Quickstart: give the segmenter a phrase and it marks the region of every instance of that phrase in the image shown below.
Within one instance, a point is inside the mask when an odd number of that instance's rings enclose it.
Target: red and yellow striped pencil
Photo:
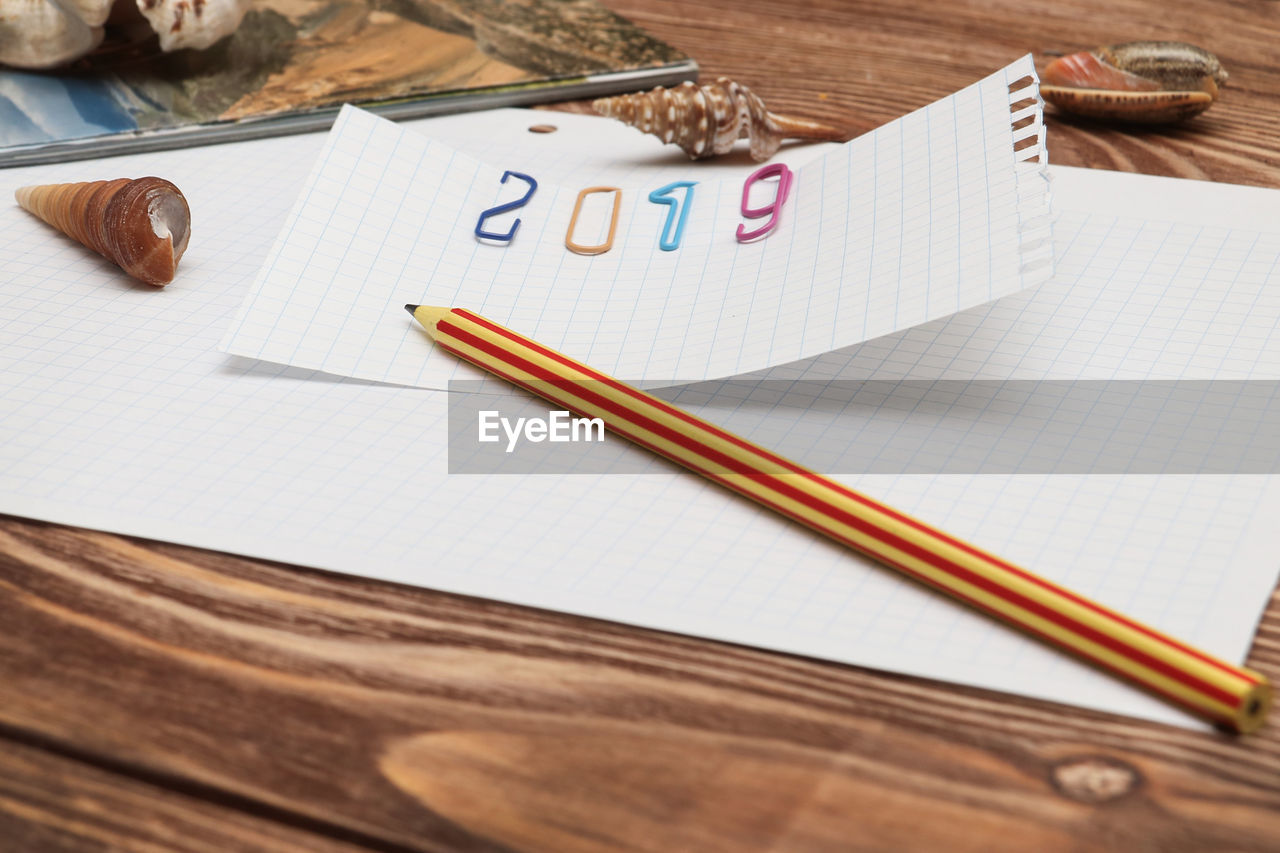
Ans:
[[[1054,645],[1058,646],[1218,723],[1243,733],[1262,725],[1271,702],[1270,684],[1260,674],[1215,658],[775,454],[676,407],[464,309],[409,305],[405,307],[443,349],[581,416],[600,419],[612,431],[777,512]]]

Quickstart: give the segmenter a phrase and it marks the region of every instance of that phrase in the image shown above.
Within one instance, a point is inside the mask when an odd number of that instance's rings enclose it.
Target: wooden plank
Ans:
[[[280,853],[352,853],[369,849],[361,844],[334,839],[325,832],[307,831],[251,804],[248,810],[175,790],[174,784],[151,784],[62,755],[43,747],[0,738],[0,849],[24,853],[53,853],[57,851],[108,850],[123,853],[243,853],[271,850]]]
[[[69,745],[137,778],[181,778],[197,788],[398,849],[663,850],[840,849],[853,837],[897,849],[981,850],[997,840],[1026,849],[1267,850],[1280,832],[1280,728],[1246,739],[1203,734],[854,668],[512,606],[250,561],[218,554],[7,518],[0,523],[0,678],[7,688],[0,726],[48,744]],[[1280,675],[1280,650],[1271,631],[1250,662],[1273,677]]]
[[[1196,733],[977,691],[594,621],[8,518],[0,528],[0,840],[23,839],[25,849],[178,849],[181,837],[219,849],[530,850],[822,849],[1271,850],[1280,831],[1280,726],[1248,739]],[[1129,132],[1049,116],[1050,161],[1273,186],[1280,182],[1280,71],[1273,59],[1280,23],[1266,4],[1078,0],[1028,9],[1014,1],[880,4],[834,0],[770,3],[605,0],[621,12],[699,59],[706,79],[725,73],[753,87],[776,111],[810,115],[863,132],[964,86],[1026,52],[1069,51],[1133,37],[1188,39],[1216,52],[1232,74],[1219,105],[1180,128]],[[1280,599],[1271,600],[1250,665],[1280,679]]]
[[[606,5],[693,56],[701,65],[703,82],[726,74],[753,88],[774,111],[806,115],[862,133],[968,85],[1029,51],[1041,70],[1053,58],[1047,52],[1070,52],[1137,38],[1190,41],[1216,53],[1231,75],[1218,103],[1197,119],[1173,128],[1123,129],[1063,117],[1049,108],[1047,125],[1050,162],[1266,186],[1280,186],[1280,110],[1275,109],[1280,82],[1275,46],[1280,39],[1280,20],[1271,4],[1212,0],[1191,4],[1167,4],[1141,0],[1089,0],[1028,4],[1020,1],[875,3],[867,0],[813,0],[790,3],[740,3],[735,0],[702,0],[695,6],[676,0],[605,0]]]

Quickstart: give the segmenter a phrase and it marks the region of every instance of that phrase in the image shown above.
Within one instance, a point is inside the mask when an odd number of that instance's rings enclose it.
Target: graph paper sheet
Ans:
[[[341,115],[223,345],[230,353],[355,377],[435,388],[471,371],[404,322],[405,303],[465,306],[614,375],[648,381],[693,380],[741,373],[810,356],[925,322],[1036,284],[1050,274],[1048,193],[1040,144],[1015,147],[1042,134],[1032,61],[1027,56],[978,83],[798,166],[775,229],[761,240],[738,242],[737,226],[764,226],[741,215],[743,182],[757,166],[740,164],[727,174],[708,173],[685,157],[680,179],[697,182],[690,197],[677,196],[689,215],[681,243],[673,252],[658,249],[669,206],[648,199],[662,184],[630,182],[634,173],[623,155],[578,184],[557,184],[534,150],[513,152],[497,166],[350,106]],[[585,256],[565,248],[578,193],[589,184],[622,188],[613,249]],[[474,234],[481,212],[525,195],[525,181],[501,182],[504,168],[532,176],[539,182],[527,205],[486,225],[489,231],[505,232],[518,216],[521,226],[509,243],[482,240]],[[578,244],[599,245],[610,220],[609,195],[598,195],[571,231]],[[756,208],[777,196],[777,186],[755,184],[750,204]]]
[[[0,196],[29,183],[158,172],[182,186],[194,209],[193,241],[176,282],[161,291],[136,283],[11,205],[0,205],[0,511],[623,621],[1189,725],[1183,714],[642,453],[634,459],[646,475],[447,477],[444,453],[445,393],[373,383],[223,355],[215,346],[251,286],[324,138],[300,137],[0,172]],[[1112,376],[1136,353],[1135,375],[1274,376],[1280,368],[1276,235],[1255,230],[1275,218],[1275,192],[1113,175],[1077,192],[1082,175],[1059,170],[1054,194],[1082,227],[1060,230],[1060,279],[944,321],[836,353],[840,366],[888,376],[902,374]],[[841,480],[1227,659],[1241,662],[1275,578],[1280,482],[1259,476],[843,476]],[[562,132],[536,142],[567,176],[609,151],[638,146],[634,176],[662,181],[684,165],[658,153],[659,143],[622,126],[578,116],[555,116]],[[417,131],[505,158],[501,144],[526,145],[524,127],[548,121],[546,113],[499,112],[414,123]],[[1147,224],[1140,197],[1152,195],[1192,220]],[[812,362],[776,368],[780,376],[827,369]],[[1163,241],[1167,243],[1123,263],[1131,246]],[[743,422],[742,431],[768,442],[768,430]],[[597,133],[600,144],[585,145],[578,129]]]
[[[1059,166],[1051,168],[1056,223],[1057,275],[1037,287],[892,335],[756,374],[777,380],[874,379],[1280,380],[1280,192]]]

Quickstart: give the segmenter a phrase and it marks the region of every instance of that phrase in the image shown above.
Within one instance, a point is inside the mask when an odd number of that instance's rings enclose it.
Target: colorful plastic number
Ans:
[[[750,175],[746,180],[743,187],[741,206],[741,213],[744,218],[757,219],[768,216],[770,220],[762,227],[747,233],[744,225],[739,224],[736,234],[738,242],[748,242],[765,236],[776,227],[780,208],[787,200],[794,177],[793,173],[785,164],[777,163],[762,167]],[[749,203],[750,189],[753,183],[776,175],[780,179],[774,201],[761,208],[750,208]]]
[[[578,194],[565,237],[565,246],[572,252],[583,255],[592,255],[603,254],[611,248],[615,237],[619,216],[622,192],[621,188],[598,186],[584,189]],[[595,246],[583,246],[574,242],[573,237],[580,212],[586,196],[597,192],[611,192],[615,193],[609,228],[608,236],[605,242]]]
[[[687,220],[693,197],[693,188],[696,182],[684,181],[676,181],[652,192],[648,196],[649,201],[670,206],[659,241],[660,250],[672,251],[679,247]],[[686,188],[684,203],[681,207],[676,198],[671,195],[673,191],[682,187]],[[677,208],[679,208],[679,214],[677,220]]]
[[[596,255],[608,252],[613,246],[620,214],[622,190],[616,187],[597,186],[581,189],[576,199],[565,237],[565,245],[568,250],[581,255]],[[795,174],[784,164],[776,163],[758,169],[747,178],[743,186],[740,214],[747,219],[769,218],[765,225],[748,232],[744,224],[738,224],[736,239],[743,243],[762,238],[776,228],[781,208],[788,201]],[[675,181],[651,192],[648,197],[650,202],[668,206],[667,214],[659,239],[659,246],[662,251],[672,251],[680,247],[692,203],[696,181]],[[607,239],[598,245],[585,246],[576,242],[574,236],[584,201],[592,193],[614,193]],[[522,220],[517,217],[506,234],[487,231],[484,227],[487,218],[517,209],[527,204],[537,188],[537,180],[527,175],[509,170],[500,177],[503,184],[512,176],[527,182],[528,188],[522,198],[487,209],[481,213],[475,227],[475,237],[506,243],[512,240]],[[750,193],[753,183],[777,176],[778,184],[773,201],[759,208],[750,207]],[[682,187],[685,191],[683,204],[674,193]]]
[[[504,234],[495,233],[484,230],[484,223],[487,218],[516,209],[525,205],[537,189],[537,181],[530,176],[509,170],[504,172],[501,178],[501,183],[506,184],[508,177],[516,177],[530,184],[523,197],[517,200],[499,205],[486,210],[481,213],[475,227],[475,237],[503,242],[511,242],[522,220],[516,218],[509,231]]]

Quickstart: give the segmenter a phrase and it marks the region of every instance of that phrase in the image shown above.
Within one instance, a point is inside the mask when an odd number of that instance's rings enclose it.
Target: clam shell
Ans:
[[[1202,91],[1149,92],[1081,89],[1065,87],[1042,86],[1040,91],[1044,99],[1066,112],[1090,118],[1147,124],[1172,123],[1190,118],[1206,110],[1214,101],[1213,97]]]
[[[50,68],[68,63],[90,52],[103,41],[104,28],[116,0],[0,0],[0,65],[37,69]],[[185,48],[204,49],[237,30],[252,0],[136,0],[137,9],[159,36],[161,49],[167,52]],[[134,0],[120,0],[122,5]]]
[[[1193,44],[1165,41],[1139,41],[1100,47],[1095,51],[1105,62],[1136,76],[1153,81],[1164,91],[1188,91],[1203,88],[1216,97],[1218,87],[1227,81],[1228,75],[1215,55]]]
[[[777,151],[783,140],[791,138],[830,141],[845,141],[848,135],[833,126],[769,112],[759,97],[743,85],[722,77],[713,84],[698,86],[688,81],[672,89],[660,87],[648,92],[598,99],[592,103],[597,112],[616,119],[682,148],[694,160],[729,152],[739,138],[749,138],[751,157],[758,162],[768,159]]]
[[[173,280],[178,262],[187,248],[190,232],[190,213],[187,201],[175,185],[158,177],[32,186],[19,188],[14,195],[22,207],[58,230],[115,263],[131,276],[152,285],[162,286]]]
[[[1181,121],[1204,111],[1217,99],[1220,85],[1229,77],[1214,55],[1196,46],[1180,42],[1131,42],[1063,56],[1048,65],[1042,76],[1041,93],[1045,100],[1066,112],[1098,119],[1153,124]]]

